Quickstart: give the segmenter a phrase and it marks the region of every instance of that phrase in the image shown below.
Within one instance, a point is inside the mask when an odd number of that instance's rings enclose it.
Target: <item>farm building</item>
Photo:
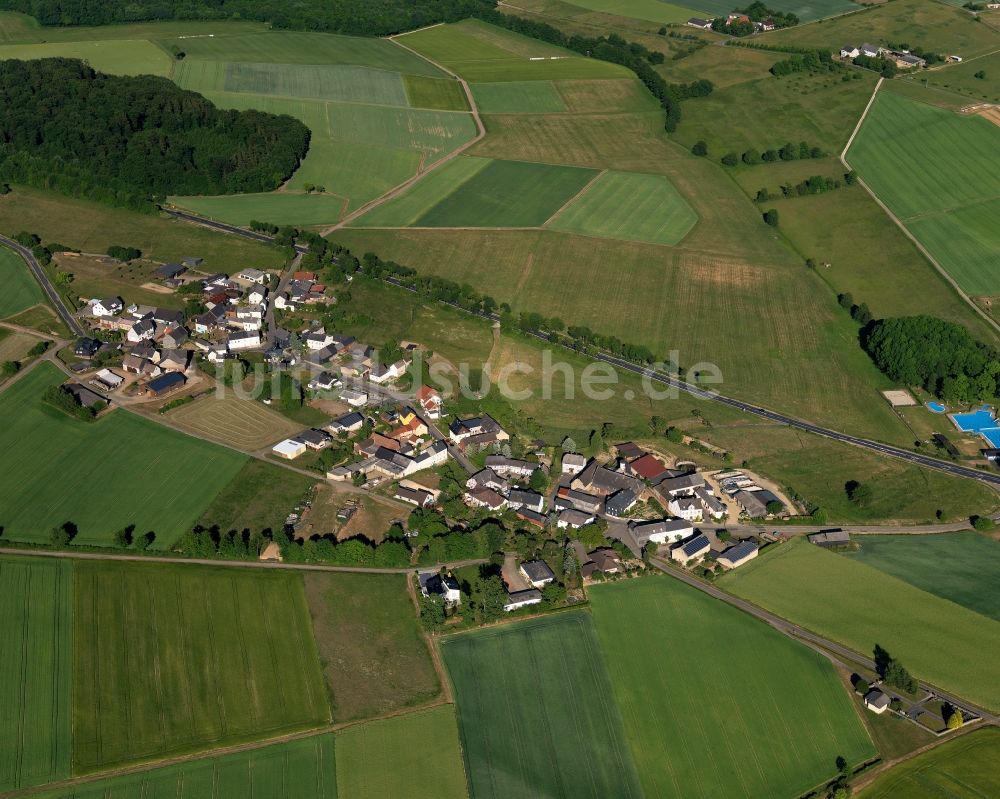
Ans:
[[[286,439],[273,446],[272,450],[273,454],[284,459],[291,460],[296,458],[305,453],[307,448],[305,443],[297,439]]]
[[[824,547],[831,547],[844,546],[850,544],[850,534],[842,530],[833,530],[808,535],[809,542],[816,545]]]
[[[531,605],[540,604],[542,600],[542,593],[536,589],[527,589],[520,591],[516,591],[508,594],[508,599],[504,606],[505,612],[510,612]]]
[[[407,503],[420,507],[426,507],[434,503],[434,496],[430,491],[400,487],[395,491],[394,498]]]
[[[687,541],[674,547],[670,553],[671,559],[682,563],[685,563],[698,560],[710,551],[710,543],[708,537],[702,534],[699,534]]]
[[[634,491],[627,489],[623,489],[608,497],[605,504],[605,510],[608,515],[618,517],[624,516],[637,502],[637,496]]]
[[[160,397],[185,385],[187,379],[179,372],[169,372],[149,381],[146,385],[146,392],[155,397]]]
[[[729,548],[718,557],[718,562],[725,567],[731,569],[736,568],[757,557],[759,549],[756,543],[752,541],[744,541]]]
[[[642,548],[649,542],[660,544],[674,543],[692,534],[694,530],[690,523],[679,519],[664,519],[653,521],[642,521],[632,522],[629,526],[638,546]]]
[[[890,697],[879,689],[874,689],[866,694],[863,700],[865,707],[877,714],[882,714],[888,709],[891,702]]]
[[[765,517],[767,514],[766,504],[756,495],[760,492],[753,492],[744,490],[740,490],[734,496],[735,500],[746,515],[752,519]]]
[[[587,461],[583,455],[572,453],[566,453],[562,456],[561,465],[563,474],[577,475],[585,466]]]

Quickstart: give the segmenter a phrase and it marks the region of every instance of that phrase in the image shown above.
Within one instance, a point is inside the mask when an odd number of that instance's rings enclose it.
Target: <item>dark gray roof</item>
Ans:
[[[551,580],[555,578],[555,574],[548,565],[548,564],[541,560],[534,560],[521,563],[521,568],[528,576],[532,582],[537,582],[545,580]]]
[[[622,489],[609,497],[604,505],[607,513],[614,515],[627,511],[637,500],[637,496],[635,492],[630,489]]]
[[[180,372],[168,372],[153,379],[147,384],[147,388],[155,393],[160,393],[183,384],[187,381]]]
[[[699,534],[689,541],[683,544],[681,549],[684,554],[692,557],[710,545],[709,539],[704,534]]]
[[[756,543],[752,541],[743,541],[725,550],[722,554],[722,556],[733,562],[741,560],[757,551],[758,547]]]
[[[518,603],[528,601],[533,601],[540,602],[543,596],[539,590],[532,588],[508,593],[508,604]]]

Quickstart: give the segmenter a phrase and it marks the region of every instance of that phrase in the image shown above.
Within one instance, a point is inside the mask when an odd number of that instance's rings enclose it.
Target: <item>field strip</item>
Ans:
[[[953,277],[949,274],[929,251],[909,230],[906,226],[881,199],[871,188],[863,178],[858,175],[858,182],[917,249],[925,257],[965,303],[970,307],[998,333],[1000,333],[1000,324],[988,313],[972,300]],[[851,166],[847,159],[847,154],[863,124],[885,79],[880,77],[870,98],[852,134],[840,155],[840,160],[845,167],[853,171]]]
[[[940,216],[945,216],[951,213],[968,209],[983,204],[991,203],[1000,199],[1000,193],[992,196],[971,200],[969,202],[947,208],[932,210],[900,219],[905,223],[927,219],[931,219]]]
[[[609,171],[606,167],[596,174],[583,188],[570,198],[547,219],[540,227],[546,228],[570,206],[590,190],[600,178],[604,176]]]

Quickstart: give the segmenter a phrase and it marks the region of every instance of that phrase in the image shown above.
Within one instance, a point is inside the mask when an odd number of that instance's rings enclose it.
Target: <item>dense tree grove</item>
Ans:
[[[569,36],[558,29],[545,23],[506,14],[493,10],[484,10],[475,15],[485,21],[530,37],[572,50],[586,56],[622,65],[634,72],[664,108],[666,114],[665,129],[669,132],[675,131],[680,121],[680,102],[685,99],[706,96],[712,92],[713,86],[710,81],[702,79],[686,84],[669,84],[651,65],[662,63],[664,59],[662,52],[650,50],[640,43],[627,41],[614,34],[605,37]]]
[[[946,401],[962,404],[990,400],[998,396],[998,382],[1000,378],[1000,353],[991,347],[975,340],[965,327],[925,315],[877,320],[864,337],[865,348],[880,369],[892,379],[908,385],[919,385]]]
[[[387,35],[440,22],[456,21],[469,16],[479,9],[493,7],[493,0],[334,0],[298,0],[294,3],[276,0],[0,0],[0,9],[19,11],[34,16],[44,25],[101,25],[152,20],[189,19],[240,19],[267,22],[276,28],[375,36]]]
[[[309,129],[296,119],[255,111],[220,110],[201,95],[181,89],[167,79],[153,76],[121,77],[98,73],[79,60],[56,58],[28,61],[0,60],[0,105],[5,109],[0,122],[0,170],[9,180],[138,209],[149,209],[151,200],[169,194],[215,194],[274,190],[295,171],[309,146]]]

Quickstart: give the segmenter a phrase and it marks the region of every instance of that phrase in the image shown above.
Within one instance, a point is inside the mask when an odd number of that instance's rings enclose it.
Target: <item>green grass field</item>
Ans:
[[[407,589],[408,575],[308,574],[304,575],[306,595],[332,706],[334,722],[350,721],[384,714],[431,700],[439,694],[441,689]]]
[[[0,274],[3,278],[4,290],[0,295],[0,318],[8,318],[45,301],[44,295],[40,287],[19,255],[6,247],[0,247]]]
[[[476,83],[471,86],[476,104],[480,112],[489,114],[500,113],[550,113],[567,111],[566,106],[552,81],[537,80],[539,81],[514,81],[491,83]]]
[[[917,77],[915,80],[925,79],[930,86],[967,96],[966,104],[976,101],[1000,102],[1000,53],[994,53],[968,62],[951,65],[944,69],[936,70]],[[983,78],[975,77],[979,72],[986,73]]]
[[[177,261],[186,256],[198,256],[204,259],[203,270],[231,273],[251,265],[264,269],[273,269],[281,263],[281,252],[272,246],[217,233],[197,226],[156,215],[139,213],[15,185],[13,192],[0,201],[0,230],[10,235],[23,230],[37,233],[46,242],[59,242],[89,252],[105,252],[109,246],[125,241],[142,250],[144,256],[163,262]]]
[[[1000,648],[1000,623],[922,590],[870,566],[808,544],[804,539],[798,539],[721,578],[720,586],[798,624],[870,656],[876,643],[901,660],[916,677],[989,708],[1000,709],[1000,664],[982,654]]]
[[[440,647],[456,693],[460,730],[472,794],[475,799],[545,796],[590,797],[640,797],[643,793],[622,730],[622,721],[612,695],[612,689],[589,615],[580,611],[447,638]]]
[[[597,632],[646,795],[663,797],[724,796],[768,797],[797,796],[834,775],[837,755],[856,765],[875,754],[873,746],[837,674],[828,660],[750,617],[668,576],[591,588],[590,597]]]
[[[84,772],[118,764],[228,742],[253,739],[328,722],[329,711],[315,645],[311,635],[301,577],[294,573],[179,566],[88,562],[77,564],[75,577],[74,766]]]
[[[337,142],[342,141],[419,151],[427,154],[429,160],[433,160],[472,139],[477,134],[471,114],[340,103],[328,103],[327,110],[329,135]]]
[[[108,544],[114,532],[134,523],[137,532],[156,531],[155,547],[167,547],[192,524],[215,495],[239,472],[246,460],[244,456],[175,432],[123,410],[112,411],[109,416],[89,424],[71,418],[41,402],[41,394],[48,386],[60,384],[64,376],[53,366],[45,362],[0,395],[0,412],[6,423],[0,431],[0,447],[7,453],[0,475],[0,523],[7,538],[28,541],[47,541],[52,528],[70,520],[79,527],[77,543]]]
[[[768,7],[776,10],[796,14],[802,23],[860,10],[864,7],[849,0],[772,0],[772,4]],[[724,0],[692,0],[698,9],[715,16],[730,14],[734,9]]]
[[[1000,732],[995,728],[986,728],[947,742],[930,751],[895,766],[858,794],[861,799],[938,799],[943,796],[952,799],[978,799],[1000,795],[1000,773],[995,766],[1000,755]]]
[[[402,78],[399,73],[351,65],[251,63],[186,59],[179,63],[175,71],[174,80],[184,88],[200,92],[218,91],[387,105],[406,106],[407,100]]]
[[[69,776],[71,751],[70,694],[72,667],[72,572],[68,561],[14,557],[0,558],[0,579],[5,587],[0,599],[0,637],[3,641],[5,654],[0,671],[3,678],[0,682],[0,790],[6,791],[54,781]]]
[[[381,70],[433,77],[442,77],[443,73],[431,64],[387,39],[354,37],[329,34],[285,30],[220,36],[161,40],[165,46],[178,45],[187,55],[187,59],[258,63],[317,65],[323,64],[364,66]],[[203,23],[206,30],[216,23]]]
[[[568,79],[624,78],[635,76],[623,67],[594,59],[585,58],[573,52],[474,20],[465,20],[458,23],[433,27],[397,37],[401,43],[471,81],[476,83]]]
[[[467,799],[466,781],[454,711],[450,704],[429,710],[349,727],[336,735],[338,796],[351,799]]]
[[[598,80],[564,80],[551,82],[568,111],[578,113],[596,113],[649,112],[658,110],[658,104],[642,83],[635,79],[600,79]]]
[[[168,202],[201,215],[232,224],[247,226],[253,220],[262,220],[276,224],[289,224],[301,226],[320,225],[337,221],[347,208],[347,199],[333,194],[312,194],[285,192],[271,192],[256,194],[205,196],[171,196],[167,198]]]
[[[304,475],[255,459],[250,459],[228,484],[218,491],[201,513],[198,523],[207,528],[216,526],[222,531],[247,529],[260,531],[267,529],[274,531],[283,529],[284,522],[291,509],[308,494],[309,488],[317,482]]]
[[[1000,182],[993,167],[995,150],[1000,144],[1000,128],[979,116],[962,116],[890,94],[879,94],[847,157],[871,188],[933,253],[966,291],[979,295],[995,295],[1000,266],[989,253],[997,247],[995,219]],[[924,165],[920,170],[912,170],[916,161]]]
[[[404,74],[403,78],[407,96],[408,103],[411,107],[450,111],[469,111],[469,105],[465,94],[460,84],[454,78],[442,79]]]
[[[677,23],[684,22],[696,13],[693,8],[701,7],[701,3],[692,0],[692,8],[685,7],[656,0],[572,0],[572,5],[594,11],[662,24],[672,22]]]
[[[326,734],[297,741],[253,749],[247,752],[193,760],[177,765],[156,768],[128,776],[99,779],[82,785],[43,793],[42,799],[147,799],[151,797],[169,796],[175,799],[241,799],[248,796],[264,796],[270,799],[338,799],[334,735]]]
[[[647,242],[671,245],[679,243],[697,222],[697,215],[666,177],[623,172],[605,172],[586,191],[547,225],[552,229],[604,238]]]
[[[790,44],[803,47],[815,47],[838,51],[847,42],[862,42],[872,38],[899,42],[904,40],[912,47],[921,47],[945,54],[958,53],[966,59],[995,50],[1000,44],[1000,34],[995,28],[982,24],[963,9],[939,3],[929,3],[922,0],[896,0],[890,3],[875,4],[861,13],[839,17],[817,25],[797,26],[764,34],[759,41],[770,44]]]
[[[56,57],[73,58],[86,61],[97,71],[118,75],[132,75],[149,74],[169,76],[174,61],[165,51],[148,41],[142,40],[109,40],[103,41],[69,42],[36,44],[0,45],[0,59],[16,59],[27,60]]]
[[[436,204],[416,220],[415,226],[438,227],[532,227],[542,225],[561,207],[583,189],[597,174],[589,169],[523,162],[492,161]]]
[[[1000,621],[1000,586],[993,578],[1000,568],[1000,542],[971,531],[961,533],[926,536],[860,536],[855,539],[860,545],[860,550],[851,553],[849,557],[976,612]]]

